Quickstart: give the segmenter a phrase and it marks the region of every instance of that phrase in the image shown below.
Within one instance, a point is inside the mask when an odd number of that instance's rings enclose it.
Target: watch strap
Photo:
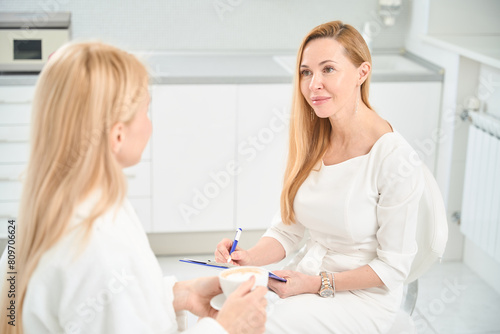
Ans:
[[[319,295],[323,297],[331,296],[333,297],[335,293],[335,287],[333,282],[333,286],[327,271],[322,271],[321,273],[320,271],[321,285],[320,289],[318,292]],[[325,295],[325,290],[330,292]],[[332,280],[334,279],[332,273]]]
[[[323,290],[325,288],[331,288],[330,278],[329,278],[327,273],[326,271],[322,271],[321,273],[320,271],[321,281],[321,286],[320,290]]]

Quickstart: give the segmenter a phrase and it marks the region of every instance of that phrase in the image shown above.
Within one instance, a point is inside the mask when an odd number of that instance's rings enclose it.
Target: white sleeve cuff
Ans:
[[[184,332],[182,333],[193,334],[197,333],[204,334],[208,333],[213,334],[228,334],[228,333],[216,320],[212,318],[207,317],[199,320],[196,324],[196,325]]]
[[[226,330],[214,319],[208,317],[201,319],[192,328],[188,329],[188,325],[187,318],[188,314],[186,310],[175,311],[175,315],[177,323],[178,331],[185,333],[202,333],[227,334]],[[172,304],[174,297],[173,292],[173,288],[177,280],[174,276],[164,276],[163,279],[167,296],[167,301]]]
[[[173,303],[174,298],[173,289],[174,286],[177,281],[177,279],[173,276],[164,276],[163,278],[164,286],[165,284],[166,298],[168,303]],[[174,310],[175,314],[175,318],[177,323],[178,331],[183,331],[188,328],[187,327],[187,312],[183,310],[176,311]]]

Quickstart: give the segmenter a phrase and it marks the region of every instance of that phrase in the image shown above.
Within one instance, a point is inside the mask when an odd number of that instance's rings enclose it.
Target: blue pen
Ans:
[[[241,227],[240,229],[239,227],[236,232],[236,233],[231,249],[229,253],[230,255],[235,250],[241,235],[242,231]],[[231,262],[231,257],[229,256],[227,263]]]

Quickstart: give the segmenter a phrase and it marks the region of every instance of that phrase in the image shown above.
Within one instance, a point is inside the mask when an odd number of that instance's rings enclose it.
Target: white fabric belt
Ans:
[[[321,266],[322,266],[323,260],[327,252],[327,248],[320,244],[316,242],[309,249],[297,265],[296,270],[303,273],[311,275],[315,275],[319,274]]]

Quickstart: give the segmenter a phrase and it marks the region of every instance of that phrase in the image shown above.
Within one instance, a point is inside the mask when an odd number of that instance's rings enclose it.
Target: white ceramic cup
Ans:
[[[227,297],[233,292],[244,282],[248,281],[252,275],[256,278],[252,291],[256,286],[263,286],[267,287],[268,284],[269,274],[268,270],[259,267],[249,266],[241,266],[224,270],[220,272],[219,277],[221,288],[225,296]]]

